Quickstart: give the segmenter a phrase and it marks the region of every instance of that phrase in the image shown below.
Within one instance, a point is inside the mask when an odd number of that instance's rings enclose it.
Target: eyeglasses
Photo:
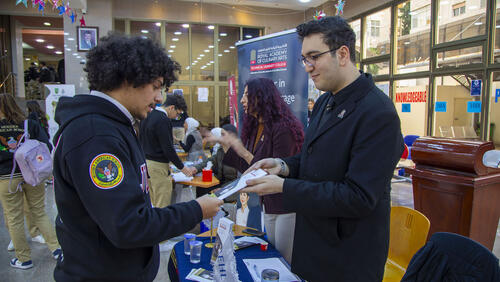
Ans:
[[[327,53],[332,52],[340,48],[340,47],[338,48],[334,48],[321,53],[309,56],[300,56],[302,57],[298,60],[305,66],[314,67],[318,58]]]

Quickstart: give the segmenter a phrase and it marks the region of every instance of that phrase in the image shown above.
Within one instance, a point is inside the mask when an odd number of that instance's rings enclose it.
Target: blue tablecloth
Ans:
[[[209,242],[209,237],[198,237],[195,239],[203,242],[203,246],[201,256],[201,262],[197,264],[190,263],[189,256],[184,254],[183,241],[178,242],[174,247],[171,254],[168,267],[169,276],[171,281],[190,281],[185,279],[185,278],[193,268],[203,268],[212,271],[213,269],[210,263],[210,258],[212,253],[212,249],[209,249],[204,246],[205,243]],[[250,274],[242,259],[250,258],[255,259],[277,257],[281,258],[280,253],[269,243],[267,251],[261,251],[260,245],[256,245],[235,251],[235,255],[237,262],[237,269],[240,281],[253,281]]]

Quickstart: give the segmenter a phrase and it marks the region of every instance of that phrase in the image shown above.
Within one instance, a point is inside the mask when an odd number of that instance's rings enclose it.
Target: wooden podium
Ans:
[[[482,244],[489,249],[493,249],[500,213],[500,169],[490,168],[483,165],[482,160],[484,152],[495,149],[492,142],[459,140],[442,138],[423,137],[416,140],[412,148],[412,159],[415,164],[415,168],[407,169],[412,176],[415,209],[427,216],[431,223],[429,237],[434,233],[443,231],[457,233],[468,237]]]

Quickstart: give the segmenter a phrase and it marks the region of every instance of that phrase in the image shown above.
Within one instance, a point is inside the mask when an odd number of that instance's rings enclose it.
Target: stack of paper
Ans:
[[[262,239],[257,237],[244,236],[234,240],[234,249],[237,250],[251,246],[263,243],[266,243],[266,241]]]
[[[254,281],[261,281],[261,274],[264,269],[273,269],[279,272],[279,281],[281,282],[286,281],[284,282],[293,281],[300,281],[288,268],[279,258],[268,258],[264,259],[242,259],[245,264]]]
[[[213,272],[211,271],[206,270],[202,268],[197,268],[199,269],[192,269],[191,271],[186,277],[187,280],[203,282],[207,282],[214,281]]]

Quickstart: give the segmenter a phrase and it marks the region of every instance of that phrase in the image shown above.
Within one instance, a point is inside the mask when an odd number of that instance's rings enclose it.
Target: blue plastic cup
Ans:
[[[185,255],[190,255],[190,246],[189,244],[190,242],[195,240],[196,236],[196,235],[191,233],[188,233],[184,234],[184,251]]]

